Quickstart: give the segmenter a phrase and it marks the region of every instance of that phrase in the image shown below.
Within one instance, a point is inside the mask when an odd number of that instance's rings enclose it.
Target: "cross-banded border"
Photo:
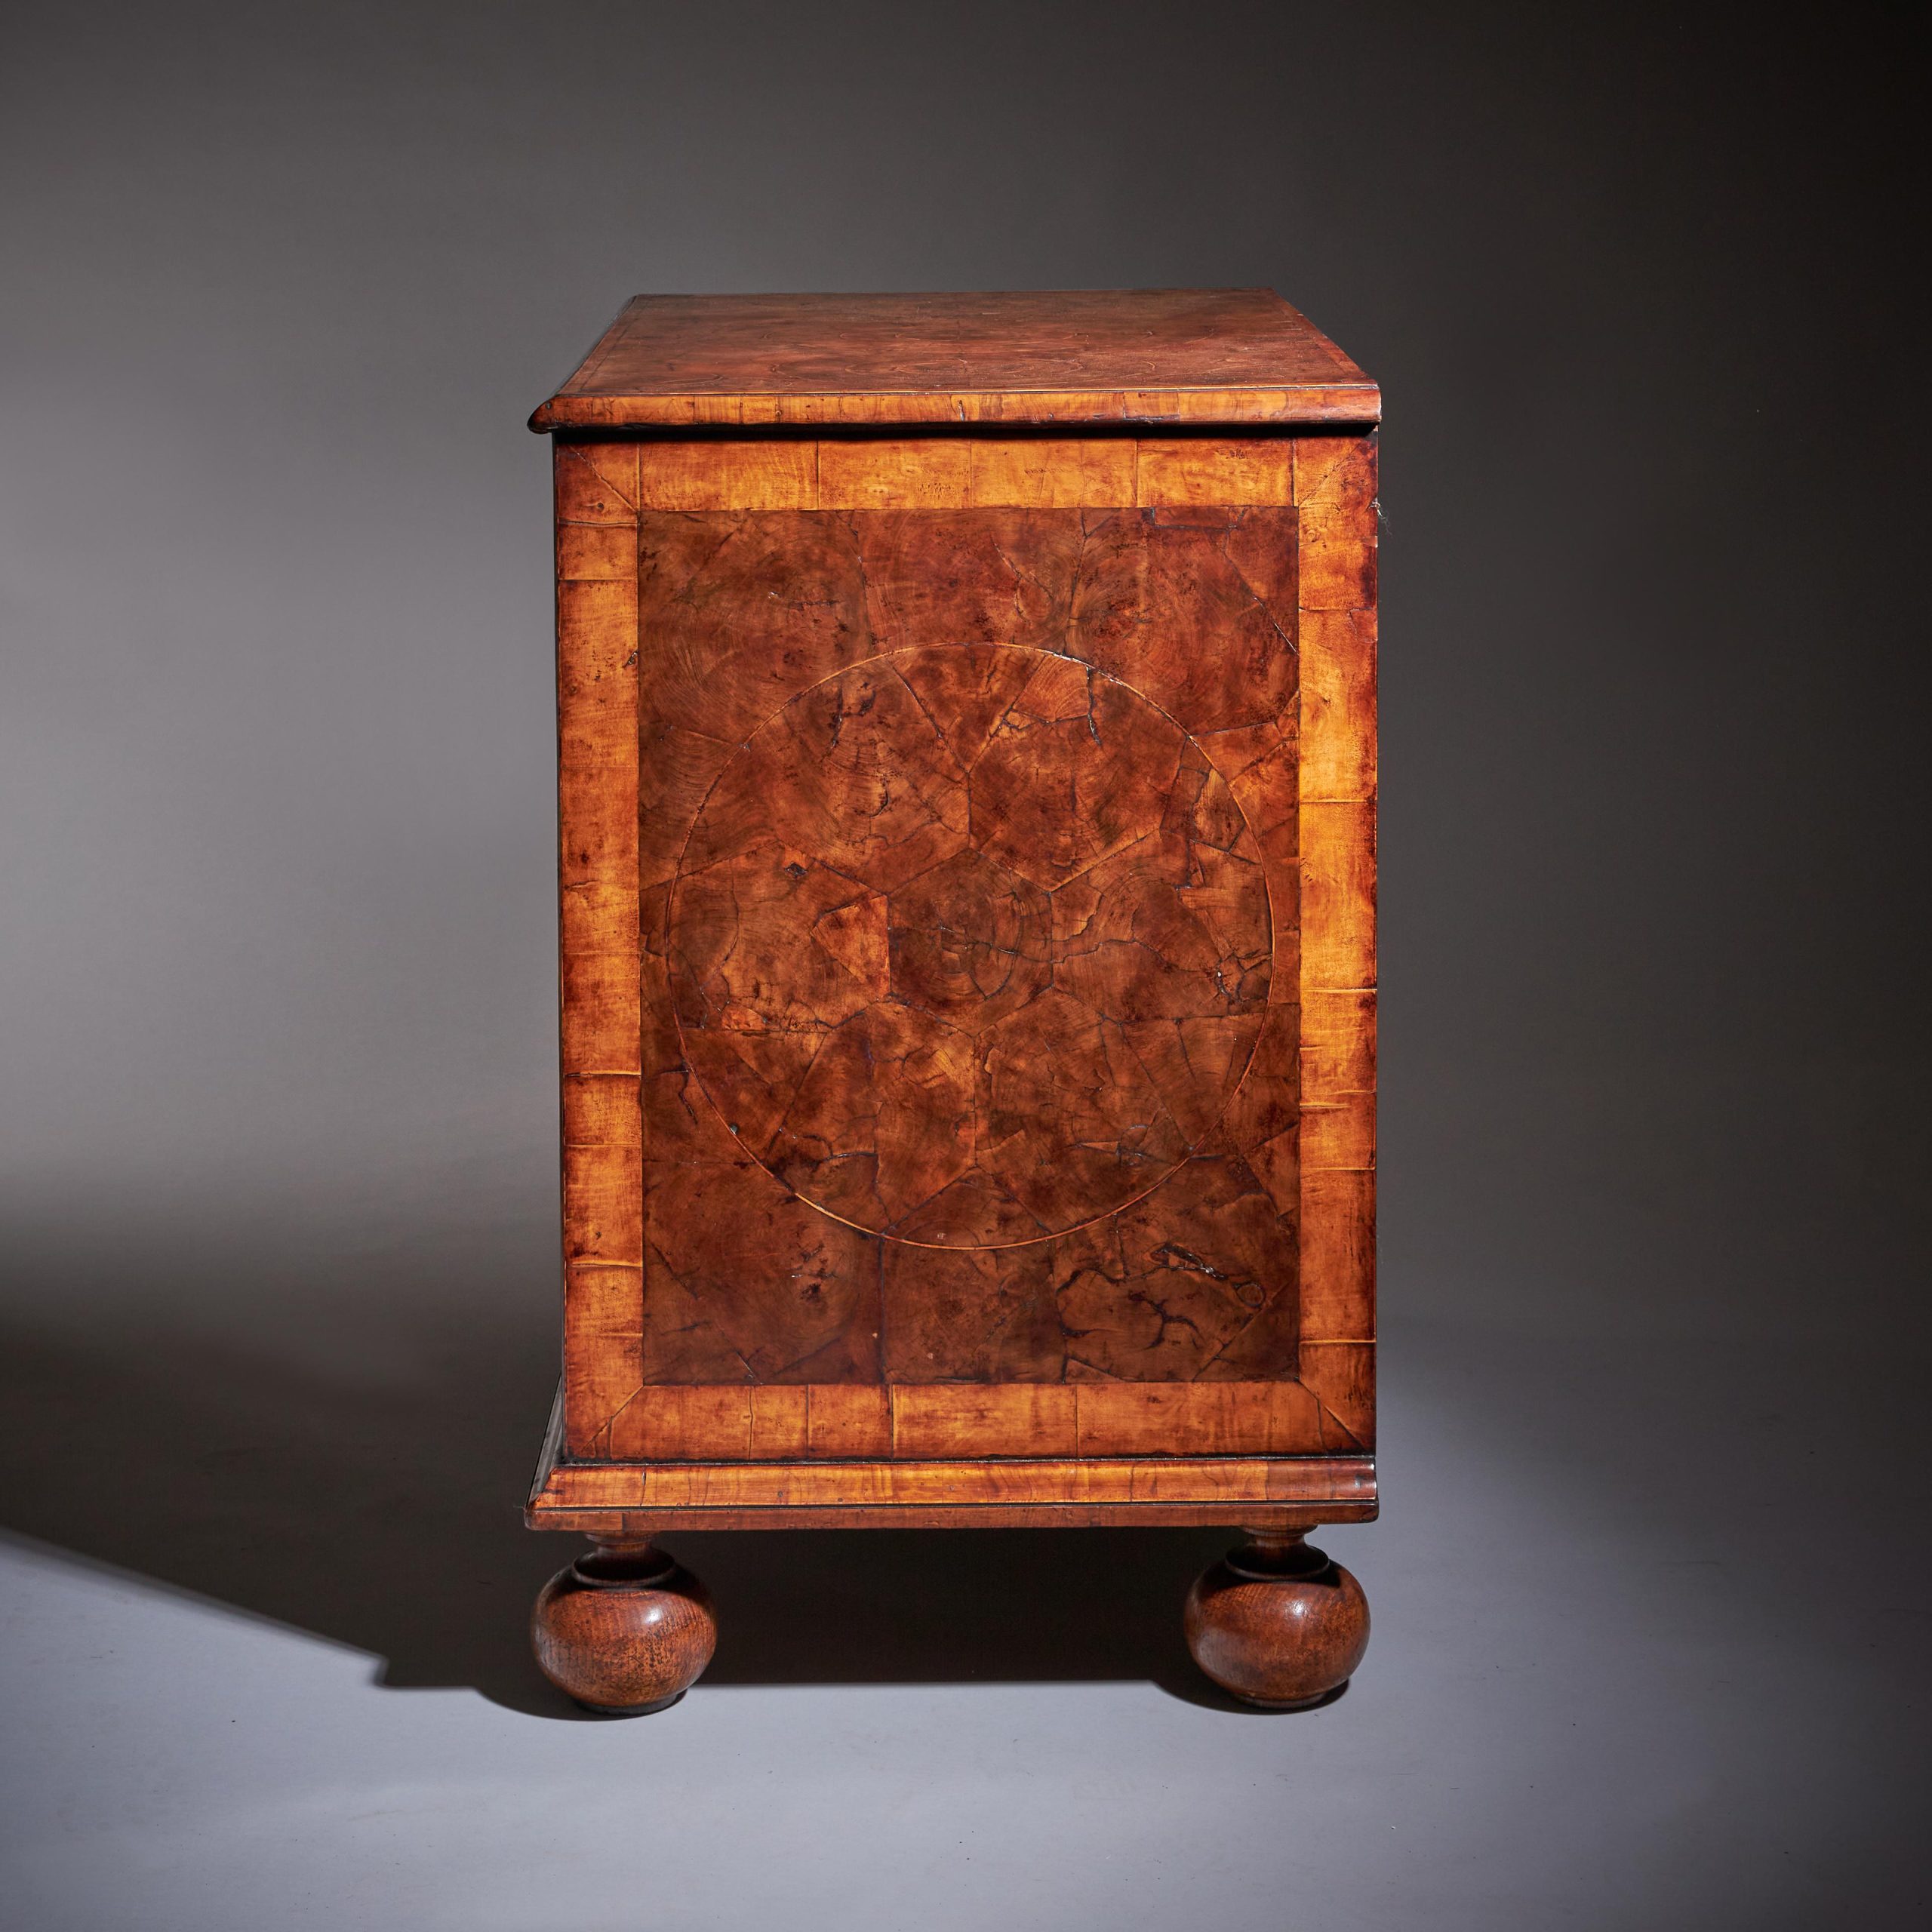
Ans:
[[[1357,1454],[1374,1440],[1376,441],[1371,433],[1239,438],[1008,438],[559,442],[555,445],[565,1254],[565,1454],[620,1460],[731,1457],[784,1461],[983,1454],[1053,1457]],[[641,510],[1292,505],[1299,511],[1301,1368],[1299,1383],[641,1388],[643,1216],[638,868],[638,521]]]

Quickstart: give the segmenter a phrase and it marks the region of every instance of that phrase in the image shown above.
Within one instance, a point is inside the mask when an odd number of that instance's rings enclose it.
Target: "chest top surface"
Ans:
[[[1377,384],[1300,313],[1268,289],[1103,291],[958,294],[639,295],[630,301],[574,374],[531,418],[534,430],[570,432],[689,426],[1003,423],[1374,423],[1380,411]]]

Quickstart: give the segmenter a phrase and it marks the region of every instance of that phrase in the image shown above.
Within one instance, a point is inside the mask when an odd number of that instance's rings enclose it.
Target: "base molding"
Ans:
[[[573,1459],[565,1452],[562,1389],[559,1387],[525,1512],[527,1525],[630,1543],[675,1530],[713,1529],[1155,1527],[1217,1526],[1287,1532],[1329,1523],[1371,1521],[1377,1513],[1376,1462],[1373,1454],[1030,1457],[894,1460],[877,1458],[642,1462]]]
[[[604,1540],[629,1542],[672,1533],[699,1531],[913,1530],[1218,1527],[1288,1531],[1375,1519],[1374,1503],[1309,1504],[1210,1503],[1088,1504],[1064,1503],[976,1506],[882,1506],[669,1508],[634,1510],[526,1509],[526,1524],[533,1529],[564,1531]]]
[[[1216,1524],[1282,1531],[1372,1519],[1377,1511],[1375,1461],[1370,1455],[1007,1458],[918,1461],[876,1459],[647,1463],[573,1460],[562,1455],[560,1432],[554,1424],[525,1509],[529,1526],[629,1541],[682,1529],[1156,1526]]]

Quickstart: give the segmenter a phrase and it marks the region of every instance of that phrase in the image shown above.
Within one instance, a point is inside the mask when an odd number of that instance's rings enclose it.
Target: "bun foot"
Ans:
[[[532,1641],[537,1663],[548,1679],[586,1708],[606,1715],[640,1715],[663,1709],[679,1698],[706,1667],[715,1648],[716,1624],[711,1600],[702,1583],[652,1544],[605,1543],[560,1572],[540,1592],[532,1616]]]
[[[1346,1682],[1366,1651],[1370,1626],[1366,1598],[1353,1575],[1305,1543],[1300,1533],[1257,1534],[1197,1579],[1186,1599],[1183,1620],[1189,1648],[1201,1670],[1222,1687],[1250,1703],[1275,1711],[1303,1709],[1322,1701]]]

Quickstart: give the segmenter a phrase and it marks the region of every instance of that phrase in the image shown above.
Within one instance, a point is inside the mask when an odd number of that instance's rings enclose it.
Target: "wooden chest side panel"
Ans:
[[[1247,757],[1255,731],[1291,745],[1294,700],[1291,512],[1192,508],[1170,518],[1159,510],[942,509],[645,514],[640,535],[641,721],[645,772],[645,1382],[1059,1382],[1083,1374],[1144,1382],[1294,1374],[1294,1199],[1275,1201],[1220,1123],[1261,1041],[1292,875],[1284,835],[1272,878],[1263,835],[1292,824],[1292,764]],[[924,455],[871,448],[888,483],[924,493]],[[668,738],[678,747],[675,801],[650,777]]]
[[[1331,1453],[1369,1440],[1373,959],[1346,931],[1373,884],[1373,451],[1359,438],[1270,439],[974,439],[906,443],[565,444],[558,448],[560,691],[563,726],[567,1229],[566,1450],[574,1456],[1161,1454],[1206,1444],[1235,1453]],[[1247,1057],[1233,1077],[1165,1069],[1146,1037],[1128,1064],[1179,1115],[1214,1106],[1217,1076],[1230,1087],[1211,1134],[1149,1195],[1053,1238],[965,1247],[891,1240],[832,1201],[809,1204],[745,1149],[745,1120],[795,1101],[795,1046],[782,1026],[721,1026],[697,1070],[679,1022],[669,937],[671,889],[721,773],[784,703],[885,657],[942,645],[977,674],[995,650],[1026,650],[1144,692],[1202,752],[1186,842],[1220,838],[1201,780],[1233,799],[1272,907],[1272,977],[1252,1007],[1158,1020],[1182,1045]],[[918,922],[879,918],[898,884],[837,851],[831,869],[862,889],[825,909],[814,938],[838,985],[889,973]],[[937,697],[943,750],[984,729],[986,704],[1008,694],[948,680]],[[1297,765],[1294,637],[1300,631],[1304,680],[1318,680],[1318,760]],[[1304,825],[1319,819],[1313,961],[1301,946]],[[1118,1235],[1138,1212],[1158,1274],[1137,1281]],[[1306,1079],[1321,1102],[1310,1158],[1297,1160],[1297,1088]],[[688,589],[728,546],[737,546],[711,609]],[[1118,1331],[1068,1345],[1069,1291],[1076,1311]],[[1041,876],[1058,886],[1095,869],[1071,849]],[[649,1189],[673,1253],[645,1237],[638,1197]],[[1037,813],[1019,845],[995,856],[1038,865]],[[1295,1220],[1313,1215],[1314,1237],[1296,1281]],[[928,972],[943,1000],[956,958]],[[1054,724],[1051,691],[1027,726]],[[1312,540],[1318,574],[1296,568]]]

